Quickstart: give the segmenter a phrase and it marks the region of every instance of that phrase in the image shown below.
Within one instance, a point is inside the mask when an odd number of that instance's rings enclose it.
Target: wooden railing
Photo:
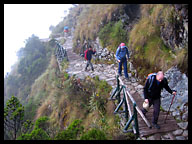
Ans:
[[[64,49],[62,45],[61,45],[56,41],[54,42],[56,43],[55,56],[57,57],[57,61],[59,66],[60,72],[61,70],[61,65],[60,65],[63,60],[66,59],[68,62],[68,59],[67,52],[65,48]]]
[[[111,100],[117,99],[118,101],[118,105],[114,112],[114,114],[119,113],[125,113],[125,117],[127,121],[127,122],[123,130],[123,132],[128,132],[128,130],[127,130],[130,125],[131,124],[132,124],[134,135],[135,133],[138,138],[139,134],[139,126],[137,118],[137,112],[139,113],[141,117],[149,128],[151,128],[151,126],[147,119],[146,118],[143,114],[139,107],[137,106],[136,102],[132,96],[127,89],[125,85],[121,79],[116,72],[117,85],[116,89],[113,91],[110,97],[110,101]],[[125,105],[124,111],[118,111],[124,102],[124,107]],[[129,98],[133,104],[133,111],[131,111],[131,107],[129,102]],[[123,89],[123,97],[121,100],[120,94]],[[115,98],[112,97],[116,96],[115,97]]]

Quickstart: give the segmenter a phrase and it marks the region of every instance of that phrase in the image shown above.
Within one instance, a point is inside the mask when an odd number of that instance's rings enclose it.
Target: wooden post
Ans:
[[[140,110],[138,106],[136,106],[137,113],[138,112],[141,116],[142,118],[149,128],[151,128],[151,125],[143,114],[141,110]],[[135,101],[128,91],[126,91],[129,97],[134,104],[135,102]]]
[[[117,91],[117,86],[114,91],[112,93],[109,99],[112,100],[113,96],[115,95]]]
[[[117,91],[121,90],[120,89],[119,79],[119,75],[117,75]],[[118,99],[118,103],[120,103],[120,92],[117,96],[116,94],[116,98]]]
[[[139,135],[139,129],[137,116],[136,103],[133,104],[134,118],[135,125],[136,133],[137,138]]]
[[[116,97],[117,101],[118,99],[118,103],[120,103],[121,98],[120,100],[120,94],[123,88],[123,85],[118,92],[117,90]]]
[[[138,113],[139,113],[146,124],[149,128],[152,128],[151,124],[149,122],[143,114],[141,110],[140,110],[138,106],[136,106],[136,109]]]
[[[123,86],[123,93],[124,97],[123,98],[125,103],[124,104],[125,108],[124,106],[125,112],[125,118],[127,122],[128,120],[128,106],[126,101],[126,97],[125,86]]]
[[[128,110],[129,112],[128,113],[130,118],[132,115],[132,114],[129,102],[127,95],[127,93],[125,93],[126,102],[128,107]],[[132,121],[133,129],[134,134],[136,134],[136,131],[134,125],[134,121]]]
[[[122,131],[126,133],[128,128],[130,124],[133,120],[134,119],[134,115],[132,115],[129,120],[126,124],[127,125],[123,128],[125,129]]]

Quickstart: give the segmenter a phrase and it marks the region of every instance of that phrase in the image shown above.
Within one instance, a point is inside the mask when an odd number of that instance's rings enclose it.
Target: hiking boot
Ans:
[[[123,75],[118,73],[118,76],[122,76]]]
[[[152,123],[153,127],[157,128],[155,129],[160,129],[160,126],[158,124]]]
[[[128,77],[124,79],[128,82],[131,81]]]

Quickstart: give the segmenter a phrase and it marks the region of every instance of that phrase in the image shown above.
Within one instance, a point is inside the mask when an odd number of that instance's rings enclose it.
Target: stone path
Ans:
[[[84,58],[77,54],[72,51],[72,36],[68,36],[66,41],[63,46],[65,48],[66,48],[69,61],[69,65],[66,71],[70,76],[75,75],[76,78],[84,79],[87,76],[93,77],[98,76],[100,80],[106,80],[108,84],[112,86],[112,88],[115,88],[116,86],[116,81],[115,72],[116,72],[118,68],[117,64],[105,65],[107,64],[93,64],[94,70],[94,72],[92,72],[90,67],[88,67],[88,71],[84,71],[86,64],[86,60],[85,62]],[[140,139],[150,139],[148,140],[156,139],[160,139],[164,140],[171,139],[184,139],[182,140],[188,139],[188,130],[184,129],[180,127],[181,128],[174,128],[177,130],[170,133],[164,133],[153,135],[149,137],[146,135],[144,135],[148,137],[143,137]],[[136,97],[136,95],[143,98],[143,86],[138,83],[134,77],[131,77],[131,76],[130,72],[129,75],[131,79],[131,81],[128,81],[124,80],[124,76],[121,76],[121,78],[124,82],[124,83],[127,87],[130,93],[131,95],[132,93],[133,97]],[[123,127],[124,127],[125,121],[121,122],[122,126]],[[148,115],[152,115],[152,111],[150,111]],[[124,116],[120,115],[122,118],[122,120]]]

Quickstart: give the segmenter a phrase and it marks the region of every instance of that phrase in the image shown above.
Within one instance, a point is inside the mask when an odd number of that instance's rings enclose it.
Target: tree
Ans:
[[[17,133],[20,131],[21,127],[22,122],[23,124],[24,114],[24,108],[17,98],[13,96],[7,101],[5,108],[4,109],[4,129],[5,133],[9,135],[11,138],[15,140],[17,137]]]
[[[22,135],[18,137],[18,140],[48,140],[50,139],[50,135],[49,137],[47,130],[48,132],[49,126],[49,121],[48,123],[49,118],[45,116],[44,117],[40,117],[40,118],[36,120],[34,127],[34,129],[30,132],[32,133],[22,133]],[[30,127],[32,126],[30,121],[29,120],[26,124],[26,128],[30,126]]]

